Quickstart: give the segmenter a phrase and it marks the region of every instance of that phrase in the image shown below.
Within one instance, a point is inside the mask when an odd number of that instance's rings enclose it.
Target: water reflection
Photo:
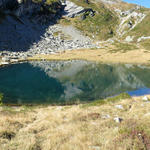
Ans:
[[[123,65],[119,65],[101,64],[84,61],[79,61],[74,61],[45,62],[33,62],[13,65],[6,67],[0,69],[0,90],[4,95],[4,102],[8,103],[61,103],[67,101],[67,102],[76,100],[85,101],[89,101],[115,95],[124,92],[129,91],[128,94],[134,95],[149,94],[150,92],[149,87],[150,89],[150,70],[149,66],[133,65],[129,64]]]

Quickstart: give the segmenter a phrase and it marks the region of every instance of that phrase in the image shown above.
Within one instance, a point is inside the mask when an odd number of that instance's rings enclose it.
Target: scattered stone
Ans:
[[[116,117],[115,116],[114,120],[116,123],[120,123],[124,120],[122,118]]]
[[[10,63],[6,62],[1,62],[0,64],[3,65],[8,65]]]
[[[109,119],[110,117],[110,115],[106,114],[108,115],[104,115],[103,114],[102,119]]]
[[[139,38],[138,37],[137,42],[142,42],[140,41],[145,40],[150,39],[150,36],[147,37],[143,36]]]
[[[7,62],[11,61],[10,60],[9,57],[2,57],[2,61]]]
[[[122,109],[124,109],[122,105],[115,105],[116,108],[124,110]]]
[[[127,42],[132,42],[134,37],[132,36],[127,36],[125,40]]]
[[[146,96],[145,96],[141,99],[144,101],[148,101],[150,99]]]
[[[101,150],[99,146],[90,146],[90,149],[93,150]]]

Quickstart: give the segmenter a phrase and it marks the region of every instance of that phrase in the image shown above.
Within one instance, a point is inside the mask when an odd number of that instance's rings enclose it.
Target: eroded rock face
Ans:
[[[74,3],[67,0],[65,4],[66,6],[64,10],[65,10],[65,15],[68,17],[72,18],[79,15],[84,9],[83,7],[79,6],[78,6]]]
[[[18,6],[18,1],[16,0],[0,0],[0,8],[5,9],[13,10],[17,8]]]
[[[23,0],[0,0],[0,7],[4,10],[9,11],[13,11],[14,12],[10,12],[18,16],[20,16],[26,14],[29,16],[42,15],[49,15],[51,14],[50,18],[51,17],[56,17],[57,14],[58,16],[58,14],[63,8],[63,7],[60,0],[57,0],[53,2],[53,1],[48,3],[47,1],[43,0],[39,1],[35,0],[25,0],[27,1]]]

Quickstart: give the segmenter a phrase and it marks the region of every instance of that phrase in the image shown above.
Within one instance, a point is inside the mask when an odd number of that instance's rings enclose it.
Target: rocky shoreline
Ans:
[[[5,19],[0,25],[1,32],[0,43],[0,65],[5,65],[22,61],[25,61],[30,57],[41,54],[42,55],[47,55],[59,53],[68,50],[82,49],[95,48],[99,48],[99,46],[95,44],[93,44],[93,42],[90,38],[83,35],[82,34],[82,33],[72,26],[65,26],[58,24],[52,22],[54,21],[50,20],[49,19],[49,23],[41,25],[35,20],[30,21],[28,17],[24,15],[20,17],[20,19],[23,23],[23,24],[17,21],[12,16],[8,15]],[[79,14],[82,9],[76,10],[77,6],[71,2],[67,1],[67,5],[65,9],[64,8],[63,16],[66,17],[73,14],[74,15]]]
[[[5,65],[18,62],[27,60],[27,58],[32,57],[39,54],[44,55],[56,54],[68,50],[82,49],[95,48],[101,48],[97,45],[92,43],[94,42],[88,37],[83,36],[78,30],[71,26],[66,27],[58,24],[50,26],[49,26],[44,34],[41,38],[36,44],[36,42],[30,47],[28,51],[8,51],[8,50],[0,52],[0,59],[1,57],[0,65]]]

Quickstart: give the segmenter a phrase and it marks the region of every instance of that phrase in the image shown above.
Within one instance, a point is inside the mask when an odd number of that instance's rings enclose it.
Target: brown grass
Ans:
[[[0,114],[0,150],[6,150],[10,149],[13,150],[94,150],[97,148],[105,150],[111,150],[144,149],[149,149],[150,133],[150,128],[149,130],[150,123],[149,118],[150,114],[149,110],[150,106],[150,102],[144,102],[141,97],[136,98],[132,98],[113,103],[110,102],[106,104],[99,106],[89,106],[83,107],[83,105],[63,106],[31,107],[32,108],[22,107],[1,107]],[[116,116],[120,117],[124,120],[120,123],[117,123],[113,120]],[[114,105],[121,104],[124,108],[123,110],[117,109]],[[104,116],[106,115],[110,115],[110,118],[105,119]]]
[[[105,63],[127,63],[142,64],[146,63],[145,64],[149,63],[150,59],[150,53],[147,51],[143,49],[127,50],[123,52],[119,51],[112,52],[112,49],[106,48],[108,49],[90,49],[92,50],[85,49],[77,50],[67,51],[60,53],[56,54],[44,55],[37,55],[31,58],[28,58],[28,60],[64,60],[69,60],[78,59],[91,61],[95,61]]]

